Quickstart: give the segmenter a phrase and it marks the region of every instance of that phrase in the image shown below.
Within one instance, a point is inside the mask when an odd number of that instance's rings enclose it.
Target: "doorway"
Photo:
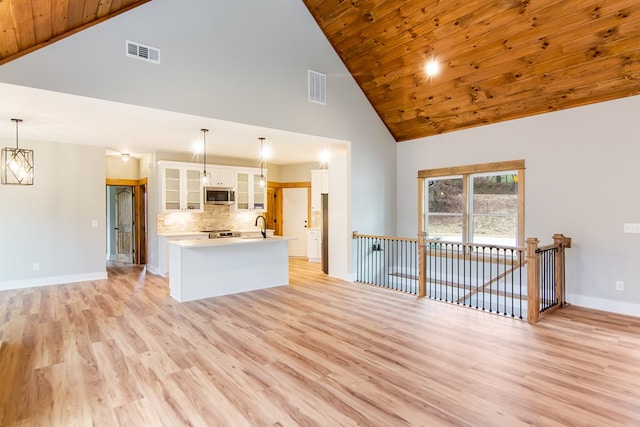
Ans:
[[[269,201],[266,206],[271,213],[267,212],[267,218],[271,218],[274,225],[275,235],[280,235],[297,237],[292,251],[290,242],[290,256],[295,256],[306,257],[307,253],[307,228],[310,223],[311,201],[311,182],[281,182],[283,183],[268,181],[268,187]],[[286,212],[284,207],[287,203],[287,211],[291,208],[294,211]],[[285,232],[285,223],[288,223],[287,229]],[[295,191],[289,194],[290,189]]]
[[[146,230],[146,218],[147,204],[146,179],[136,180],[129,180],[107,179],[106,193],[107,197],[106,231],[107,239],[106,260],[130,264],[146,264],[147,245]]]
[[[267,193],[267,211],[265,212],[265,216],[267,225],[267,229],[274,229],[274,235],[282,236],[282,202],[281,204],[282,196],[282,188],[278,188],[273,185],[273,182],[268,182]]]
[[[283,236],[292,237],[295,239],[289,241],[289,255],[297,257],[307,257],[307,251],[308,210],[308,192],[307,188],[283,188],[282,205],[283,203],[283,214],[282,218],[283,226]]]

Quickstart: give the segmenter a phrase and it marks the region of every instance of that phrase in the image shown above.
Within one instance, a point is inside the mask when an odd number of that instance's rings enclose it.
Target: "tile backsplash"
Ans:
[[[167,213],[158,213],[156,217],[157,234],[170,233],[199,231],[203,230],[218,230],[222,229],[239,230],[245,230],[260,229],[254,225],[257,216],[261,214],[260,212],[237,212],[228,205],[205,205],[204,212],[200,213],[183,212]]]

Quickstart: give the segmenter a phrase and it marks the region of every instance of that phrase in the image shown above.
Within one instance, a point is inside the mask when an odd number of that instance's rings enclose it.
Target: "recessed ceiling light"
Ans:
[[[430,60],[426,63],[424,68],[426,73],[429,77],[432,77],[438,74],[440,70],[440,64],[437,60],[433,59],[431,60]]]

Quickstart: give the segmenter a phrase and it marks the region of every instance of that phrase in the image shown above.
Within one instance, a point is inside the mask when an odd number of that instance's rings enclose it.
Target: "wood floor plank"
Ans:
[[[291,259],[290,285],[180,304],[169,297],[167,280],[136,266],[111,266],[106,280],[0,292],[0,426],[128,425],[261,426],[401,426],[640,425],[640,319],[571,306],[547,316],[537,325],[356,283],[348,283],[322,275],[317,264]]]

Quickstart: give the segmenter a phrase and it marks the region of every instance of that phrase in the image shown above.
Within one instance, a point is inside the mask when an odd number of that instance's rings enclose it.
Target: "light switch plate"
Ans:
[[[636,223],[625,223],[624,226],[624,233],[640,233],[640,224]]]

